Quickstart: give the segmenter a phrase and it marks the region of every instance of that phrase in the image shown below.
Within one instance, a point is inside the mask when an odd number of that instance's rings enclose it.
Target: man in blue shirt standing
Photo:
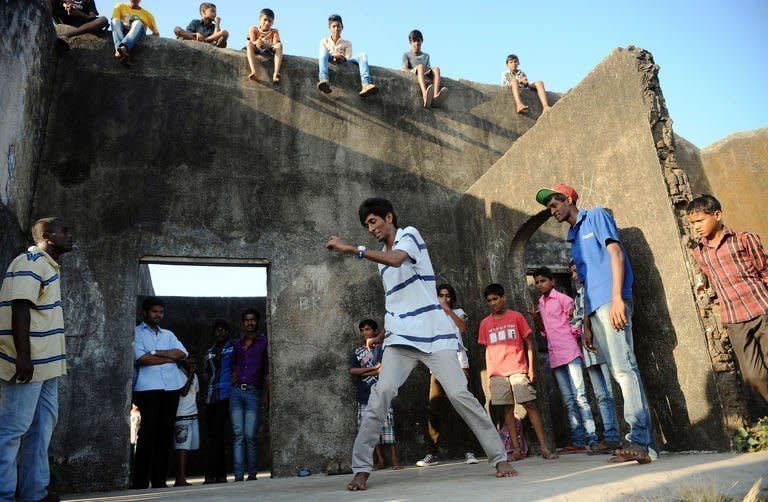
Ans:
[[[362,246],[354,246],[333,235],[326,244],[327,249],[353,255],[377,263],[384,288],[386,308],[384,350],[378,382],[372,389],[368,404],[363,413],[353,449],[352,468],[355,474],[347,489],[351,491],[366,490],[368,478],[373,467],[373,450],[378,441],[385,414],[399,389],[419,362],[424,363],[435,375],[456,410],[476,436],[496,470],[496,477],[509,477],[518,474],[506,459],[506,452],[498,434],[485,411],[467,387],[467,381],[456,355],[460,346],[454,323],[444,312],[437,298],[434,272],[426,244],[415,227],[398,228],[396,215],[390,201],[380,198],[370,198],[361,204],[358,211],[360,224],[384,246],[381,251],[369,250]]]
[[[217,319],[213,326],[213,334],[216,341],[207,351],[204,358],[204,371],[205,379],[208,384],[206,396],[206,419],[208,435],[207,466],[204,484],[222,483],[227,481],[226,476],[227,461],[226,454],[226,446],[228,426],[230,396],[232,392],[232,361],[234,353],[234,348],[230,336],[229,324],[221,319]]]
[[[137,489],[147,488],[150,480],[152,488],[166,488],[169,452],[172,446],[175,419],[179,398],[179,390],[185,385],[186,379],[176,363],[187,358],[187,351],[172,332],[158,326],[164,316],[164,303],[156,297],[148,297],[142,304],[144,321],[135,328],[134,357],[137,375],[133,386],[133,401],[139,408],[141,415],[141,426],[139,430],[131,487]]]
[[[570,226],[567,240],[572,244],[572,252],[578,275],[585,288],[585,331],[584,342],[588,349],[593,350],[592,335],[597,347],[604,355],[614,379],[619,383],[624,399],[624,418],[631,428],[626,437],[629,442],[628,447],[616,449],[612,462],[636,461],[641,464],[650,463],[654,454],[650,416],[633,348],[631,317],[632,313],[632,292],[633,274],[614,219],[604,208],[577,209],[578,192],[566,184],[557,184],[550,188],[543,188],[537,192],[535,200],[549,209],[552,216],[559,222],[567,222]]]

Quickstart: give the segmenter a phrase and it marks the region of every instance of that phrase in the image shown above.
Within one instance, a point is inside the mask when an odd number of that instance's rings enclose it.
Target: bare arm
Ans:
[[[531,383],[534,383],[535,379],[535,353],[533,340],[533,336],[531,333],[525,340],[526,349],[528,360],[528,376]]]
[[[444,308],[445,313],[452,319],[454,323],[458,328],[461,333],[465,333],[467,326],[466,321],[462,318],[455,314],[451,308]]]
[[[17,381],[21,383],[27,383],[33,378],[34,367],[31,360],[31,351],[29,334],[30,326],[30,309],[31,303],[27,300],[13,300],[12,305],[12,336],[16,352],[16,372],[11,379],[12,382]]]
[[[614,241],[610,241],[606,248],[610,256],[611,277],[612,281],[610,317],[612,327],[617,331],[623,330],[627,323],[624,301],[622,297],[622,288],[625,273],[624,256],[622,249],[618,242]]]
[[[194,380],[194,372],[189,372],[187,379],[184,386],[182,387],[181,392],[180,391],[181,396],[187,396],[192,385]]]
[[[398,268],[408,259],[408,254],[401,250],[378,251],[366,250],[363,255],[365,259],[381,264],[393,267]],[[357,248],[345,242],[337,236],[332,236],[326,244],[326,248],[330,250],[336,250],[346,254],[358,254]]]

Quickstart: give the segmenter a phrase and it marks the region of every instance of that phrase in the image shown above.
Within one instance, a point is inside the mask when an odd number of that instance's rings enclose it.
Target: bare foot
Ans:
[[[394,463],[393,462],[392,470],[401,470],[403,469],[403,465],[398,462]]]
[[[281,81],[281,77],[280,73],[275,73],[272,80],[274,84],[279,84]]]
[[[501,461],[496,466],[496,477],[510,477],[517,476],[518,472],[514,469],[510,463],[506,461]]]
[[[559,458],[560,457],[556,454],[543,449],[542,452],[542,457],[547,460],[554,460]]]
[[[354,476],[351,482],[347,486],[347,490],[352,491],[363,491],[367,490],[367,480],[369,477],[369,473],[363,472],[357,472]]]
[[[524,457],[520,449],[516,449],[513,453],[509,453],[507,456],[508,461],[518,461],[523,459]]]
[[[385,464],[383,462],[379,463],[378,462],[374,465],[373,470],[380,470],[385,468]]]
[[[542,114],[542,115],[550,110],[551,110],[551,106],[545,106],[547,107],[543,107]]]
[[[248,79],[254,81],[254,82],[258,82],[258,78],[255,72],[251,72],[248,76]]]
[[[519,104],[521,105],[517,105],[516,110],[518,114],[528,111],[529,107],[528,106],[524,104]]]

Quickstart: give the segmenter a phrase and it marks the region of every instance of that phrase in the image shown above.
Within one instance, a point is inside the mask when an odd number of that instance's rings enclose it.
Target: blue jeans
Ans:
[[[233,467],[236,480],[242,480],[245,473],[244,462],[247,454],[247,475],[256,475],[258,468],[258,448],[257,435],[261,405],[261,390],[242,390],[236,386],[232,391],[229,404],[233,433]]]
[[[604,431],[603,439],[608,442],[617,443],[620,441],[616,417],[615,412],[615,408],[611,384],[610,371],[607,364],[596,364],[588,368],[588,373],[598,404],[603,423]]]
[[[592,330],[596,347],[605,357],[611,373],[621,388],[624,401],[624,417],[630,428],[626,438],[630,443],[638,446],[647,451],[653,444],[650,416],[641,378],[633,348],[632,321],[632,304],[627,301],[625,314],[628,322],[623,330],[617,331],[610,325],[610,303],[601,306],[590,316]]]
[[[129,51],[133,48],[137,42],[143,38],[146,33],[146,29],[143,23],[139,21],[133,21],[126,35],[124,33],[126,28],[128,28],[119,18],[113,18],[111,21],[112,32],[115,50],[121,45],[124,45]]]
[[[569,424],[571,431],[571,441],[573,445],[581,447],[593,444],[598,442],[595,430],[595,424],[587,397],[583,374],[581,357],[578,357],[569,363],[553,368],[554,373],[567,411]]]
[[[360,75],[362,85],[367,85],[372,83],[368,61],[366,53],[360,53],[356,59],[351,59],[347,60],[346,64],[358,64]],[[330,53],[325,47],[321,46],[319,54],[319,81],[329,81],[329,69]]]
[[[48,448],[58,414],[58,378],[52,378],[44,381],[22,384],[0,380],[0,501],[13,501],[18,481],[18,489],[21,501],[35,501],[46,497],[50,476],[48,458]],[[19,463],[17,480],[17,456]]]

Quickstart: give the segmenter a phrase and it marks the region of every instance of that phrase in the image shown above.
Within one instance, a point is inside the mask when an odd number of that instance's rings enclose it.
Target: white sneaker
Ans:
[[[427,454],[423,459],[416,462],[416,465],[420,467],[425,467],[432,466],[438,464],[438,462],[437,457],[431,454]]]
[[[479,463],[478,459],[475,457],[474,453],[470,452],[466,452],[468,453],[465,453],[465,460],[466,464],[475,464]]]

